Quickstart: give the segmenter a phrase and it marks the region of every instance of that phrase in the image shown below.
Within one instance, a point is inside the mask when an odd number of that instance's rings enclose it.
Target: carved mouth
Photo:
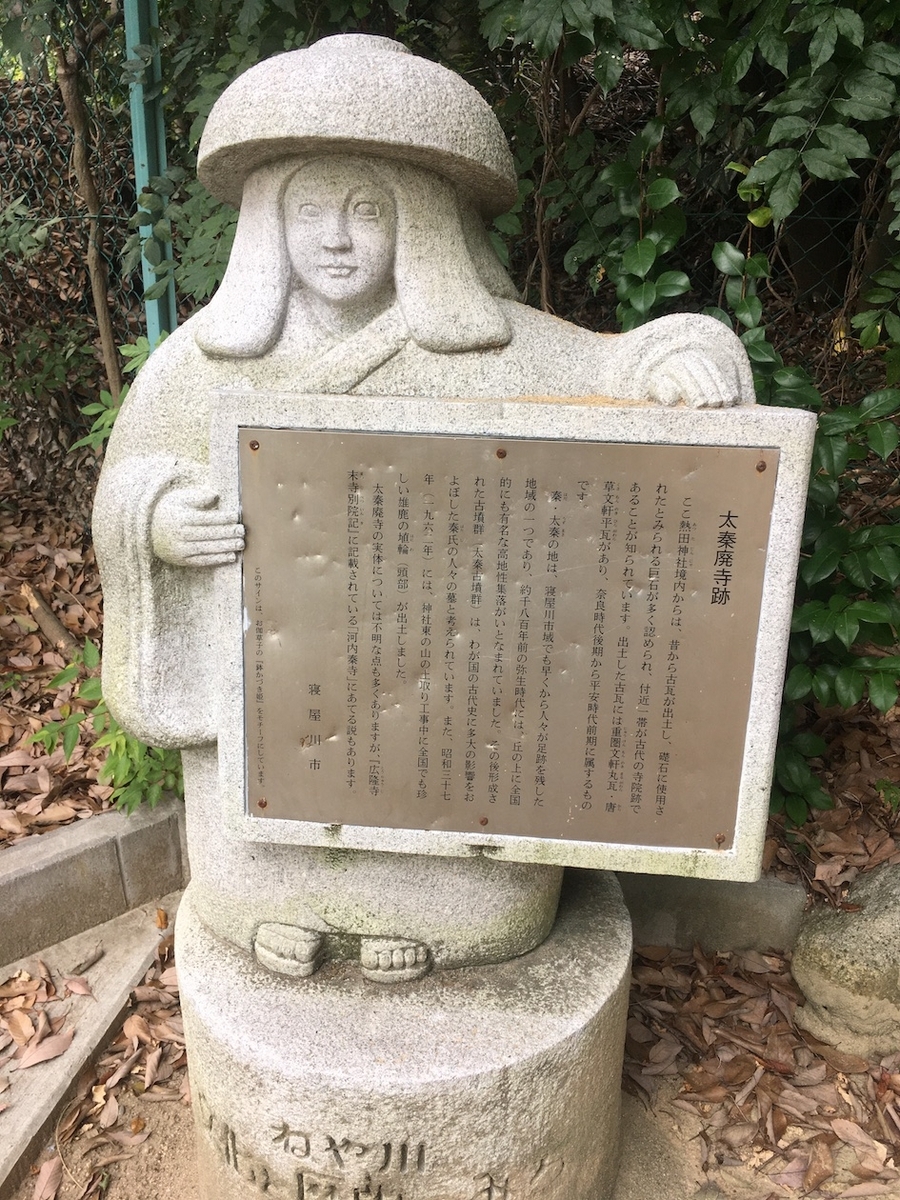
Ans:
[[[347,278],[353,274],[357,269],[354,265],[338,264],[322,264],[320,268],[323,271],[331,278]]]

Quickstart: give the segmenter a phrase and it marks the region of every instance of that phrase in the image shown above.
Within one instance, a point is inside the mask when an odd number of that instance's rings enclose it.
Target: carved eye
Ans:
[[[353,206],[353,215],[358,218],[370,220],[377,219],[380,215],[380,207],[376,202],[369,200],[358,200]]]
[[[301,219],[308,220],[314,220],[320,216],[320,210],[318,206],[311,202],[301,203],[298,210],[298,214]]]

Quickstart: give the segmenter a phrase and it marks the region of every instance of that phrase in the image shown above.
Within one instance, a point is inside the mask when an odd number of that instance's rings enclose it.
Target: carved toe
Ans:
[[[362,974],[368,979],[382,983],[404,982],[418,979],[428,973],[432,965],[428,950],[425,945],[400,938],[368,937],[361,940],[360,961]]]
[[[292,977],[306,977],[312,975],[322,964],[324,957],[324,937],[320,932],[286,924],[266,923],[258,928],[254,942],[254,952],[259,963],[267,969],[276,973]]]

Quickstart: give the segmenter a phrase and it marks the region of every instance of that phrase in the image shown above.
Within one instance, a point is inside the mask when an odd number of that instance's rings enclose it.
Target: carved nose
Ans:
[[[322,235],[322,243],[325,248],[331,250],[349,249],[351,242],[346,214],[340,212],[328,214],[325,220]]]

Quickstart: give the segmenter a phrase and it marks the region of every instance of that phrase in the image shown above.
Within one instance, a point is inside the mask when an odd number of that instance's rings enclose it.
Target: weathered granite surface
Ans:
[[[486,235],[484,219],[506,205],[516,185],[497,122],[477,93],[451,73],[382,40],[351,34],[258,64],[226,91],[213,111],[201,149],[201,175],[224,200],[241,200],[241,217],[225,280],[212,302],[156,350],[127,397],[110,441],[95,508],[94,528],[106,599],[103,693],[123,726],[154,744],[184,747],[189,850],[197,905],[209,926],[246,948],[262,926],[297,926],[296,946],[285,948],[283,928],[263,930],[263,955],[290,970],[320,961],[315,934],[328,930],[428,947],[426,961],[453,966],[523,953],[544,938],[552,920],[560,869],[499,862],[344,855],[340,862],[319,848],[238,845],[224,833],[216,772],[223,650],[213,568],[234,561],[244,541],[237,511],[221,503],[208,477],[210,392],[221,387],[376,396],[514,397],[541,394],[618,397],[699,406],[754,402],[750,364],[737,338],[717,320],[691,315],[666,317],[620,337],[601,337],[520,305]],[[247,879],[264,856],[283,883],[276,894],[241,898],[223,879],[223,863]],[[446,908],[467,916],[448,927]]]
[[[234,413],[259,392],[341,397],[371,414],[386,397],[462,398],[492,402],[539,396],[716,408],[754,403],[750,365],[738,338],[715,319],[689,315],[667,317],[619,337],[601,337],[520,305],[487,237],[485,220],[508,206],[517,184],[498,123],[482,100],[461,79],[385,40],[352,34],[278,57],[247,71],[214,106],[200,150],[200,175],[216,196],[242,208],[226,276],[214,299],[156,350],[132,388],[111,436],[96,502],[93,527],[106,598],[103,693],[123,727],[155,744],[183,748],[191,879],[179,925],[179,966],[197,1112],[203,1193],[211,1200],[243,1200],[260,1193],[292,1200],[434,1200],[531,1196],[604,1200],[614,1183],[629,941],[628,918],[612,880],[587,880],[553,926],[562,871],[556,865],[498,861],[480,846],[456,849],[456,858],[250,841],[227,823],[224,766],[244,753],[224,715],[243,703],[242,683],[230,668],[239,649],[218,585],[245,545],[235,496],[221,495],[209,472],[214,392],[228,389]]]
[[[793,974],[808,1002],[797,1010],[797,1020],[815,1036],[850,1053],[865,1056],[887,1055],[900,1049],[900,867],[884,865],[862,876],[852,887],[852,904],[860,906],[860,911],[845,912],[822,907],[804,916],[793,959]]]
[[[630,924],[614,876],[582,871],[569,880],[554,930],[538,949],[504,964],[435,973],[425,980],[385,988],[364,979],[347,964],[331,963],[309,980],[276,979],[242,952],[206,932],[187,896],[180,910],[176,936],[182,1002],[190,1053],[203,1200],[244,1200],[261,1192],[273,1200],[351,1200],[364,1196],[435,1200],[504,1197],[609,1200],[617,1172],[621,1065],[630,962]]]

